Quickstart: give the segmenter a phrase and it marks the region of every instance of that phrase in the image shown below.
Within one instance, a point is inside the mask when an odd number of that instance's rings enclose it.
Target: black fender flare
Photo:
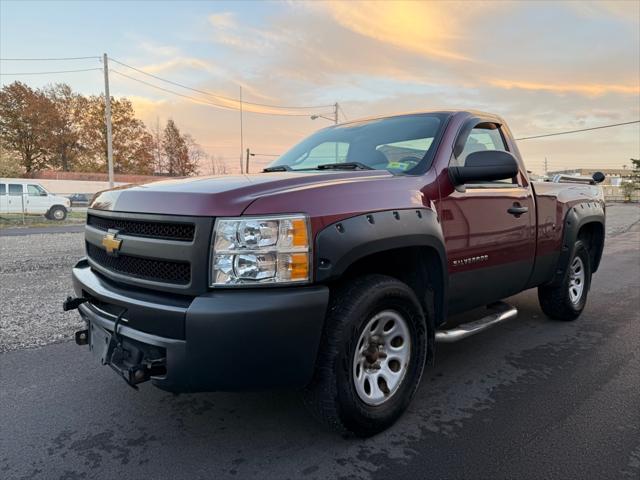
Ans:
[[[587,224],[592,223],[597,223],[601,225],[604,232],[605,222],[605,210],[601,201],[584,201],[576,204],[569,209],[565,216],[563,227],[563,236],[561,250],[553,278],[549,284],[556,285],[561,282],[564,276],[574,252],[574,246],[581,228]],[[599,249],[595,252],[594,263],[591,267],[593,274],[597,271],[601,258],[604,244],[604,240]]]
[[[436,325],[445,320],[448,285],[447,257],[442,229],[436,211],[426,208],[377,211],[356,216],[337,222],[326,227],[318,233],[315,243],[315,249],[317,261],[316,281],[324,283],[337,279],[355,262],[370,255],[399,248],[412,247],[431,247],[437,254],[441,278],[432,280],[440,282],[439,294],[434,300],[435,306]]]

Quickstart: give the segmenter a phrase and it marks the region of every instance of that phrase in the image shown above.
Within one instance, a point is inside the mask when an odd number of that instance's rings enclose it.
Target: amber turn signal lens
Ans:
[[[309,276],[309,264],[308,253],[294,253],[289,255],[290,261],[290,281],[301,280],[307,280]]]
[[[306,222],[302,219],[294,219],[291,221],[292,237],[292,245],[298,247],[308,247],[308,238],[307,227]]]

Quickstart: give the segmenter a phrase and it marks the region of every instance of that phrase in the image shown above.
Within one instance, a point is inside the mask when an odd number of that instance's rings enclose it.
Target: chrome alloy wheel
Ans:
[[[353,379],[357,394],[364,403],[375,406],[382,404],[394,395],[400,386],[408,369],[411,353],[411,338],[408,323],[399,313],[393,310],[385,310],[375,315],[367,324],[359,338],[353,360]]]
[[[55,209],[53,212],[53,215],[54,219],[58,220],[62,220],[63,219],[65,214],[63,210],[59,209]]]
[[[573,261],[570,267],[569,278],[569,295],[570,301],[574,304],[578,304],[582,297],[585,281],[585,274],[583,261],[580,257],[576,256]]]

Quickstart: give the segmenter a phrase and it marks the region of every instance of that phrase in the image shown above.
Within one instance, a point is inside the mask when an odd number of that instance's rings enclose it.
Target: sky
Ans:
[[[97,56],[109,54],[111,95],[131,98],[137,113],[150,128],[172,117],[182,131],[192,134],[208,153],[223,158],[231,171],[238,168],[241,153],[240,122],[237,99],[242,88],[243,104],[243,146],[257,153],[254,169],[262,166],[312,132],[331,123],[323,118],[311,119],[311,114],[331,115],[333,102],[341,105],[340,120],[402,112],[452,108],[469,108],[497,113],[505,118],[516,138],[640,119],[640,0],[613,1],[361,2],[188,2],[184,1],[106,2],[18,1],[0,0],[0,58],[97,57],[88,59],[61,61],[0,61],[1,83],[19,80],[37,88],[53,82],[65,82],[86,95],[103,93],[104,81],[102,71],[39,75],[6,75],[17,73],[103,68]],[[546,159],[550,170],[584,167],[619,168],[640,156],[640,126],[635,125],[519,142],[528,169],[542,173]],[[210,94],[204,95],[152,78],[115,61]],[[258,105],[319,106],[315,108],[274,108]]]

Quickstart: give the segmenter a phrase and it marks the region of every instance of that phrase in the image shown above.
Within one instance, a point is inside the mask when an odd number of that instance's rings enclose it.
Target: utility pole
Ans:
[[[545,155],[544,162],[544,171],[546,177],[548,173],[548,161],[546,156]]]
[[[334,105],[334,125],[337,125],[338,121],[338,120],[339,105],[337,101]],[[335,142],[335,163],[338,163],[338,152],[339,154],[338,142]]]
[[[249,166],[250,154],[250,150],[248,147],[246,150],[246,166],[245,171],[248,175],[249,171]]]
[[[243,136],[243,115],[242,92],[242,87],[240,86],[239,102],[240,122],[240,173],[243,174],[243,155],[244,151]]]
[[[107,151],[108,173],[109,187],[113,189],[114,183],[113,149],[112,144],[112,131],[111,108],[111,103],[109,87],[108,55],[104,52],[103,57],[104,74],[105,88],[105,115],[107,139]]]
[[[162,175],[162,161],[161,144],[160,129],[159,118],[157,115],[156,119],[155,132],[155,141],[156,171],[155,175]]]
[[[339,107],[340,109],[338,102],[337,102],[333,104],[333,108],[332,117],[330,117],[326,115],[318,114],[314,114],[310,116],[310,120],[315,120],[319,118],[322,118],[331,121],[333,121],[334,125],[338,123],[339,117]]]

